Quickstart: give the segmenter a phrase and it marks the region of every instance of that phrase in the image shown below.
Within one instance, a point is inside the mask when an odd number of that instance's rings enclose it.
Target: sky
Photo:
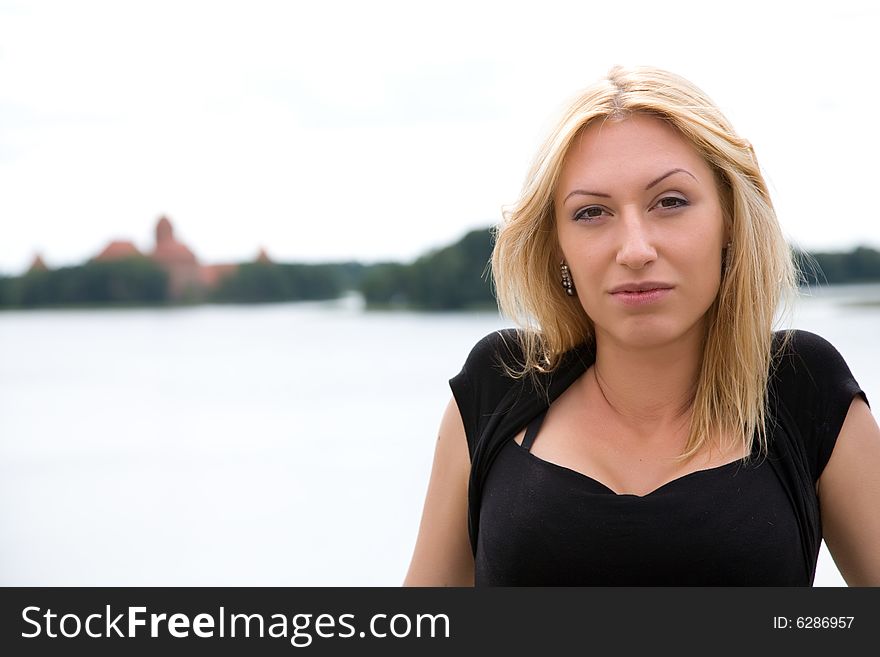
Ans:
[[[872,0],[692,2],[686,0],[610,2],[351,1],[133,2],[0,1],[0,274],[21,274],[39,252],[49,267],[77,264],[98,253],[110,239],[128,239],[145,251],[153,246],[155,221],[164,214],[203,263],[251,261],[262,246],[276,262],[409,260],[501,219],[502,210],[516,199],[534,153],[566,101],[617,64],[659,66],[685,76],[707,92],[754,147],[770,187],[784,233],[792,243],[809,250],[847,250],[859,244],[880,248],[878,76],[880,55],[880,4]]]

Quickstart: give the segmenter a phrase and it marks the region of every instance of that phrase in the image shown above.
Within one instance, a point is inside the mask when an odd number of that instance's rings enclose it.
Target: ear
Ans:
[[[731,242],[733,233],[731,225],[729,220],[725,212],[722,212],[722,227],[721,244],[722,250],[726,249],[728,244]]]
[[[561,247],[558,238],[554,240],[553,255],[554,263],[558,265],[566,259],[563,251]]]

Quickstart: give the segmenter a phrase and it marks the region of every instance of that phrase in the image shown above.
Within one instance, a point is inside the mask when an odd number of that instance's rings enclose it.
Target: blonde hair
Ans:
[[[554,370],[564,353],[595,338],[592,322],[576,298],[568,297],[560,284],[559,249],[556,233],[553,200],[563,161],[575,136],[596,121],[625,118],[636,113],[657,116],[675,128],[702,156],[715,174],[725,223],[730,235],[718,296],[708,312],[708,329],[694,398],[687,443],[678,460],[687,460],[707,445],[723,446],[714,437],[729,436],[750,455],[756,438],[763,454],[767,453],[767,387],[773,354],[773,324],[780,301],[789,302],[797,286],[791,251],[783,237],[766,185],[750,143],[739,137],[714,103],[692,83],[667,71],[648,67],[627,68],[613,67],[606,78],[587,88],[573,101],[542,146],[528,174],[519,200],[504,215],[504,220],[496,229],[491,265],[499,307],[504,314],[522,326],[523,363],[509,374],[519,377]]]

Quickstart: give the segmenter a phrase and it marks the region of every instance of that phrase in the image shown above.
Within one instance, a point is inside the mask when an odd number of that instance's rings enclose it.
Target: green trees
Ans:
[[[495,307],[495,301],[488,279],[487,264],[491,255],[492,246],[491,233],[489,228],[471,231],[454,244],[427,254],[408,265],[397,263],[383,263],[371,266],[364,273],[359,288],[369,306],[407,307],[431,310],[452,310]]]
[[[816,285],[873,282],[880,282],[880,252],[866,247],[858,247],[850,252],[823,253],[825,252],[807,253],[798,250],[794,251],[795,260],[800,270],[800,284]]]
[[[363,272],[359,284],[359,289],[367,304],[374,307],[406,307],[410,302],[412,296],[410,276],[412,265],[390,262],[371,265]]]
[[[235,273],[223,279],[218,287],[209,297],[210,301],[248,303],[312,300],[320,300],[338,298],[345,290],[345,274],[341,266],[330,264],[315,265],[299,264],[278,264],[257,262],[240,265]]]
[[[132,257],[120,260],[105,262],[89,262],[84,265],[60,268],[55,270],[33,270],[20,277],[3,279],[0,283],[0,306],[25,307],[87,305],[148,305],[164,303],[167,297],[167,274],[146,257]]]

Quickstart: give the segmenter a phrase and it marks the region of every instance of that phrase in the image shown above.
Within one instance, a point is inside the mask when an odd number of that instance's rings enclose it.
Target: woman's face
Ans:
[[[705,316],[719,291],[722,249],[727,240],[721,204],[713,172],[703,158],[676,130],[658,118],[635,114],[627,119],[594,123],[576,138],[565,158],[554,201],[557,234],[562,256],[569,266],[577,297],[595,326],[597,341],[610,339],[627,346],[653,347],[705,330]]]

